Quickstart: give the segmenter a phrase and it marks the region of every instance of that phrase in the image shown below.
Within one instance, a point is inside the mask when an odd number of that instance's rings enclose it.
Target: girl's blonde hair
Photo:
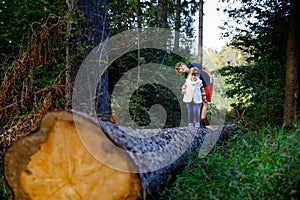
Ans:
[[[189,69],[188,77],[190,78],[193,73],[197,73],[197,77],[199,77],[199,69],[197,67],[193,67]]]

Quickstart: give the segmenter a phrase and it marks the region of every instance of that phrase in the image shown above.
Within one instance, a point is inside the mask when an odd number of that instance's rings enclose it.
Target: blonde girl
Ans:
[[[203,99],[205,101],[206,99],[202,81],[199,78],[199,71],[200,70],[195,67],[189,69],[189,72],[185,82],[182,88],[182,92],[180,92],[184,95],[183,98],[183,102],[185,102],[187,106],[188,116],[188,126],[192,128],[195,124],[195,127],[200,127],[200,110]]]

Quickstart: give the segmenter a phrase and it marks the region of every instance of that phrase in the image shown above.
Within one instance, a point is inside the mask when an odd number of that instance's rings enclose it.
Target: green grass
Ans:
[[[3,170],[2,163],[0,163],[0,177],[1,175],[0,182],[0,199],[4,200],[8,200],[10,198],[10,194],[8,189],[5,183],[3,175]]]
[[[296,128],[293,132],[288,132],[283,128],[273,128],[268,126],[255,132],[247,132],[247,130],[240,129],[237,135],[231,138],[227,144],[220,144],[216,145],[213,151],[205,158],[201,159],[197,158],[186,167],[183,172],[178,175],[174,184],[163,191],[160,199],[178,199],[182,200],[187,199],[220,199],[224,200],[229,199],[241,200],[248,199],[297,199],[300,195],[300,130]]]

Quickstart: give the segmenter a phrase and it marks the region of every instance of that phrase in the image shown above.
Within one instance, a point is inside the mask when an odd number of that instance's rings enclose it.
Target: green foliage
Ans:
[[[0,167],[0,176],[1,174],[0,183],[0,198],[3,200],[9,200],[10,198],[10,193],[8,187],[7,187],[3,177],[3,169],[1,165]]]
[[[234,46],[240,46],[240,48],[247,51],[256,57],[261,56],[263,51],[268,52],[271,47],[275,44],[284,44],[279,48],[285,47],[286,43],[289,11],[289,7],[290,5],[289,0],[274,1],[264,0],[257,1],[247,0],[226,0],[229,6],[223,9],[223,11],[228,14],[228,17],[237,24],[231,24],[227,22],[224,23],[224,27],[225,32],[223,32],[223,37],[232,37],[233,35]],[[240,6],[230,6],[235,4]]]
[[[3,152],[14,142],[17,137],[24,136],[30,133],[38,126],[43,115],[51,110],[63,108],[64,102],[64,87],[65,47],[64,48],[65,36],[64,21],[57,16],[51,14],[43,21],[33,23],[30,30],[24,35],[24,45],[20,50],[19,56],[14,58],[14,62],[9,62],[9,60],[1,65],[1,75],[3,77],[0,89],[0,103],[1,115],[0,128],[1,136],[0,147]],[[8,51],[7,56],[11,55]]]
[[[170,0],[161,1],[161,5],[158,5],[158,1],[138,1],[134,0],[126,1],[119,0],[117,1],[108,1],[108,6],[110,34],[112,35],[128,30],[136,28],[147,27],[154,27],[175,28],[176,1]],[[188,1],[184,0],[179,7],[182,19],[179,31],[185,34],[189,37],[193,37],[193,33],[194,29],[193,24],[194,20],[193,17],[196,12],[198,7],[198,3],[194,0]],[[167,18],[167,24],[162,24],[160,17],[162,11]]]
[[[260,56],[263,57],[252,64],[243,66],[226,66],[219,70],[225,81],[227,89],[226,94],[230,101],[231,107],[238,110],[246,110],[246,114],[253,122],[259,126],[265,123],[280,124],[282,119],[284,95],[285,65],[285,57],[283,49],[281,52],[282,56],[270,57],[275,54]],[[277,54],[281,54],[278,51]]]
[[[211,153],[206,157],[202,159],[198,158],[194,160],[178,175],[175,183],[170,187],[165,189],[160,199],[251,199],[297,199],[300,194],[300,173],[299,169],[300,159],[299,151],[300,129],[297,128],[290,132],[281,127],[275,127],[267,126],[254,132],[248,132],[244,129],[240,129],[237,134],[232,136],[226,145],[217,145]]]
[[[10,198],[10,193],[5,181],[4,178],[3,162],[4,152],[2,151],[0,151],[0,198],[3,200],[9,200]]]
[[[147,126],[151,121],[155,124],[164,123],[161,118],[163,112],[155,112],[150,116],[149,112],[151,107],[158,104],[164,108],[166,112],[166,120],[165,124],[161,124],[159,127],[165,128],[176,127],[180,127],[181,118],[180,103],[174,94],[167,88],[161,85],[157,84],[148,84],[142,87],[141,87],[133,93],[130,103],[129,107],[129,111],[133,120],[137,125],[142,126]]]
[[[28,33],[32,27],[36,23],[41,23],[45,21],[50,14],[63,16],[65,11],[65,1],[45,0],[4,0],[0,2],[0,59],[1,63],[8,59],[12,61],[19,52],[24,45],[26,46]],[[52,23],[56,23],[53,20]]]
[[[244,52],[229,45],[225,45],[220,51],[212,50],[214,49],[209,48],[205,51],[204,52],[204,65],[210,69],[214,69],[214,68],[218,69],[228,65],[233,66],[239,66],[244,65],[248,62],[246,62],[247,56]]]
[[[244,26],[238,26],[232,34],[232,29],[226,23],[227,31],[224,36],[234,35],[231,45],[240,50],[245,54],[248,62],[241,65],[235,66],[231,63],[219,71],[224,77],[227,88],[226,94],[229,99],[232,108],[240,111],[245,110],[245,113],[252,122],[258,126],[264,125],[268,123],[275,124],[281,124],[283,115],[284,88],[285,78],[286,53],[288,30],[289,0],[280,1],[275,3],[272,1],[257,1],[255,2],[247,0],[248,1],[237,1],[242,4],[239,8],[229,7],[224,10],[228,15],[232,19],[239,25],[243,21]],[[236,2],[236,0],[231,0],[228,2]]]
[[[149,113],[152,107],[152,106],[159,105],[166,111],[166,123],[159,127],[177,127],[180,125],[181,115],[181,107],[185,107],[181,99],[177,99],[176,95],[171,90],[171,88],[166,88],[159,80],[163,80],[170,83],[174,83],[172,89],[179,92],[181,91],[181,87],[184,82],[184,76],[179,80],[170,79],[174,76],[167,77],[161,73],[159,67],[156,71],[151,69],[149,72],[142,72],[149,74],[149,78],[158,79],[158,83],[144,84],[144,80],[139,80],[139,88],[133,87],[138,83],[132,82],[140,75],[136,73],[127,73],[133,69],[140,65],[152,63],[160,64],[165,67],[169,67],[175,73],[174,69],[175,63],[181,61],[182,59],[175,55],[161,50],[149,49],[143,49],[130,52],[115,61],[109,69],[109,74],[110,78],[109,85],[109,92],[111,96],[117,84],[122,85],[122,91],[119,91],[117,95],[122,100],[114,101],[114,98],[111,99],[112,106],[115,106],[116,110],[120,110],[120,108],[129,109],[131,120],[128,120],[127,113],[115,111],[119,113],[113,113],[123,125],[132,126],[132,122],[127,125],[128,121],[133,121],[135,126],[143,127],[148,125],[152,120],[155,124],[164,123],[160,116],[156,116]],[[128,75],[128,78],[120,80],[124,75]],[[128,99],[128,94],[130,94],[129,106],[127,105]],[[135,76],[131,78],[130,76]]]
[[[254,65],[234,67],[230,66],[225,67],[219,70],[219,71],[224,77],[226,85],[226,94],[230,104],[233,109],[242,110],[246,110],[245,113],[251,120],[255,124],[259,126],[266,124],[264,123],[280,124],[282,120],[283,107],[284,95],[284,74],[282,71],[266,72],[266,67],[270,69],[272,64],[266,63],[263,65]]]
[[[251,55],[248,55],[244,52],[238,49],[231,45],[227,45],[223,47],[219,53],[218,51],[218,61],[217,66],[241,66],[246,64],[247,62],[246,63],[247,58]]]

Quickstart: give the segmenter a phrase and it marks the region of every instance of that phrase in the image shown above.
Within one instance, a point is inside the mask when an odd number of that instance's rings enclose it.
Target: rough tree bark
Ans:
[[[95,46],[96,46],[107,39],[107,27],[106,10],[107,0],[88,0],[90,1],[82,0],[66,0],[68,10],[67,33],[66,56],[66,96],[65,109],[72,109],[72,99],[74,84],[78,70],[85,58]],[[108,83],[108,74],[107,70],[99,78],[98,91],[96,95],[97,97],[97,113],[102,115],[103,117],[108,118],[109,114]],[[99,63],[101,69],[98,68],[97,70],[105,69],[105,62]],[[105,61],[106,59],[104,50],[103,53],[99,59]]]
[[[285,89],[284,112],[283,121],[286,126],[290,127],[294,126],[297,109],[299,108],[299,92],[300,88],[299,84],[300,78],[299,73],[300,75],[299,62],[299,52],[300,54],[299,45],[299,37],[300,33],[299,28],[299,23],[296,23],[300,16],[298,11],[300,7],[299,8],[300,3],[296,0],[291,0],[291,11],[289,25],[289,31],[287,49],[287,57],[286,76]]]
[[[197,58],[198,58],[197,62],[201,64],[203,64],[203,0],[199,0],[199,17],[198,34],[198,53]]]
[[[213,129],[200,129],[183,127],[167,129],[140,130],[126,127],[117,126],[108,122],[98,121],[84,114],[61,111],[47,114],[44,118],[38,131],[15,142],[7,151],[5,155],[4,166],[5,178],[13,193],[14,199],[74,199],[143,199],[146,194],[152,194],[160,191],[170,177],[179,169],[202,144],[205,136],[210,132],[214,135]],[[138,135],[147,137],[136,137]]]
[[[167,2],[163,0],[158,0],[158,10],[159,8],[158,17],[158,27],[165,28],[167,28],[167,17],[168,13],[166,12],[168,12],[167,5],[168,2]]]
[[[174,45],[175,49],[179,49],[179,36],[181,24],[181,18],[180,20],[181,12],[181,0],[176,0],[175,7],[175,32]]]

